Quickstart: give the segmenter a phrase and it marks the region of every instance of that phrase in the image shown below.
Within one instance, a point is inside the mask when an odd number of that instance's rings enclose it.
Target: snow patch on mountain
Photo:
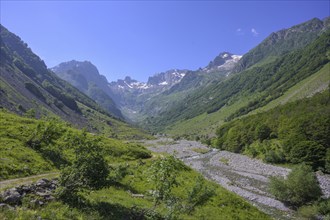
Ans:
[[[226,75],[227,76],[229,75],[231,70],[233,69],[236,64],[242,57],[241,55],[236,55],[226,52],[222,52],[224,53],[220,53],[214,60],[209,63],[209,65],[202,69],[207,73],[219,71],[227,72]]]

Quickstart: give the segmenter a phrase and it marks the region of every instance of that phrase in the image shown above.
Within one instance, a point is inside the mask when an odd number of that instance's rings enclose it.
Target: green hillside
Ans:
[[[0,107],[22,115],[27,114],[33,117],[39,118],[47,116],[54,117],[56,116],[74,125],[78,128],[86,128],[91,132],[107,134],[108,136],[132,139],[137,138],[151,138],[146,133],[129,125],[118,118],[112,113],[102,108],[93,100],[65,81],[61,79],[48,69],[44,63],[19,37],[8,31],[5,27],[1,26],[0,39],[1,46],[0,87]]]
[[[249,103],[255,97],[251,96],[245,97],[231,105],[222,107],[219,111],[209,114],[205,113],[203,114],[188,120],[178,122],[168,127],[165,132],[173,136],[178,137],[196,138],[197,137],[213,137],[215,133],[216,128],[220,126],[225,123],[225,119],[229,117],[231,114]],[[281,96],[262,107],[252,111],[248,115],[269,110],[277,106],[304,98],[309,97],[313,95],[317,92],[321,92],[329,88],[330,80],[330,64],[327,64],[320,70],[312,75],[301,81],[287,91]]]
[[[330,141],[329,137],[330,129],[329,125],[330,123],[330,104],[329,87],[326,91],[317,94],[310,98],[306,98],[279,106],[268,111],[249,116],[226,123],[217,130],[217,146],[222,149],[245,154],[263,159],[267,162],[276,163],[300,163],[304,162],[310,165],[315,169],[320,169],[326,172],[330,173]]]
[[[210,114],[221,110],[221,108],[231,106],[237,102],[241,103],[245,101],[247,97],[250,101],[226,118],[228,120],[241,116],[265,105],[283,95],[289,89],[296,84],[317,72],[325,65],[329,62],[328,54],[330,46],[329,47],[330,31],[324,33],[313,42],[306,47],[283,56],[270,63],[255,67],[233,75],[228,79],[224,81],[216,82],[207,87],[188,95],[183,102],[162,113],[161,116],[155,117],[151,120],[146,120],[146,127],[161,130],[172,124],[182,122],[203,114]]]
[[[172,213],[174,207],[161,200],[155,207],[154,198],[149,192],[155,187],[149,179],[151,167],[163,158],[153,155],[141,145],[134,143],[128,143],[84,132],[73,128],[66,123],[55,119],[47,119],[39,120],[21,117],[6,111],[0,111],[0,138],[2,143],[0,147],[1,158],[0,163],[0,180],[16,177],[20,177],[54,171],[58,171],[60,167],[69,167],[79,159],[78,155],[91,151],[96,150],[97,154],[102,156],[110,167],[110,173],[107,178],[107,182],[102,188],[90,190],[85,189],[79,194],[81,203],[74,205],[63,200],[59,199],[49,202],[42,206],[32,206],[27,202],[23,202],[23,204],[15,209],[0,209],[0,219],[33,219],[39,216],[44,219],[106,219],[110,217],[114,219],[135,219],[139,216],[144,218],[163,219],[170,215],[188,219],[199,219],[204,218],[215,219],[220,216],[226,219],[270,219],[241,198],[225,190],[218,185],[202,179],[196,172],[177,161],[178,165],[175,178],[178,184],[173,189],[172,197],[181,208]],[[189,201],[192,188],[201,186],[200,191],[204,197],[190,197],[199,202],[193,205]],[[79,148],[79,143],[84,143],[91,148]],[[134,197],[131,193],[145,195],[142,197]],[[203,193],[209,192],[207,197]],[[87,163],[92,163],[90,159]],[[199,182],[195,183],[197,178]]]

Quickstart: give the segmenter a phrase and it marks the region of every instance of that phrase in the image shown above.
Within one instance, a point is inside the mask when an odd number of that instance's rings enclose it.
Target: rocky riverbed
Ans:
[[[276,166],[264,163],[262,161],[242,155],[210,148],[198,142],[185,140],[173,141],[172,139],[162,138],[162,139],[146,141],[145,144],[149,149],[155,152],[173,154],[180,159],[186,164],[201,173],[207,178],[216,182],[225,188],[239,195],[264,212],[278,219],[291,219],[293,212],[281,202],[277,200],[269,193],[268,189],[269,177],[274,176],[281,176],[285,177],[291,170],[286,168]],[[330,175],[316,173],[325,198],[330,196]]]

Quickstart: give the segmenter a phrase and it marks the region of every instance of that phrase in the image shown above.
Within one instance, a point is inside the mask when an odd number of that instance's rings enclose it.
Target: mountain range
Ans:
[[[0,74],[0,107],[8,111],[23,115],[40,118],[47,117],[57,117],[79,128],[85,128],[91,132],[103,133],[109,136],[114,136],[123,138],[132,137],[145,137],[145,133],[127,124],[120,118],[121,114],[115,106],[111,99],[101,90],[95,89],[78,74],[73,73],[73,78],[77,77],[79,84],[75,84],[78,89],[67,82],[59,78],[56,74],[49,70],[43,61],[17,36],[9,31],[5,27],[0,26],[1,59]],[[89,95],[97,94],[95,96],[97,101],[101,100],[103,95],[108,108],[104,108],[97,104],[93,99],[78,90],[81,89]],[[101,77],[100,83],[104,82],[105,78],[98,76],[96,68],[91,67],[87,75],[96,80]],[[94,74],[89,75],[90,71]]]
[[[177,212],[180,219],[216,218],[222,216],[227,219],[269,219],[266,215],[245,201],[216,184],[203,179],[202,174],[216,181],[218,176],[208,171],[221,169],[236,180],[236,174],[227,171],[229,166],[237,171],[235,164],[247,161],[244,156],[221,151],[225,150],[259,159],[250,169],[263,169],[266,165],[258,161],[295,167],[286,179],[268,178],[279,173],[256,175],[253,170],[247,175],[240,175],[240,182],[224,182],[230,188],[240,185],[253,205],[261,202],[249,193],[254,191],[263,199],[272,203],[282,201],[285,209],[291,198],[303,191],[303,202],[294,208],[299,214],[295,215],[294,211],[273,211],[262,205],[262,209],[275,218],[299,218],[307,213],[308,217],[318,218],[329,217],[329,190],[321,196],[321,190],[311,198],[309,184],[305,184],[305,176],[312,177],[314,186],[327,188],[327,176],[330,172],[330,17],[321,20],[316,18],[283,30],[272,33],[258,45],[242,56],[223,51],[204,67],[196,70],[174,69],[155,74],[145,82],[140,82],[129,76],[110,83],[91,62],[71,60],[50,68],[16,35],[0,25],[0,135],[1,141],[0,180],[54,172],[48,174],[55,177],[61,170],[58,191],[62,194],[52,201],[36,194],[24,198],[20,191],[31,188],[25,185],[7,190],[20,199],[15,202],[16,209],[6,204],[8,198],[7,193],[1,193],[2,211],[0,216],[15,218],[68,218],[101,219],[110,217],[116,219],[156,218],[160,219],[175,218]],[[172,149],[176,144],[182,151],[179,155],[192,155],[187,166],[170,156],[162,155],[159,148]],[[276,181],[284,196],[278,195],[271,189],[264,192],[252,186],[260,181],[265,182],[264,188],[273,187]],[[199,166],[208,158],[212,165],[199,174],[189,167]],[[146,140],[155,138],[149,134],[165,134],[173,139]],[[145,148],[143,144],[154,149],[155,154]],[[192,164],[190,160],[197,155],[198,159]],[[186,139],[201,141],[203,145],[193,142]],[[252,187],[246,187],[245,181],[251,182]],[[291,182],[292,175],[300,178]],[[158,194],[149,192],[162,192],[162,200]],[[316,177],[312,171],[319,171]],[[40,183],[44,185],[46,180],[42,179]],[[259,178],[250,180],[252,175]],[[307,167],[308,171],[298,170]],[[219,149],[212,149],[205,145]]]
[[[40,96],[38,102],[47,109],[54,104],[57,114],[72,115],[80,115],[78,104],[90,97],[85,105],[93,106],[119,119],[123,119],[154,132],[174,132],[185,123],[195,128],[188,131],[183,128],[184,134],[195,135],[203,131],[210,133],[209,127],[213,129],[225,121],[247,114],[266,105],[272,101],[280,97],[293,86],[317,72],[328,62],[327,53],[328,48],[327,35],[330,25],[329,17],[322,20],[316,18],[298,25],[272,33],[257,46],[244,55],[236,55],[229,52],[222,52],[204,67],[197,70],[173,69],[150,76],[147,82],[140,82],[129,76],[114,82],[108,82],[105,76],[101,75],[95,66],[90,61],[68,61],[48,69],[42,61],[17,37],[2,27],[2,56],[7,69],[2,65],[2,77],[3,85],[13,82],[8,75],[8,70],[12,68],[22,73],[21,84],[16,86],[24,89],[24,96],[11,101],[6,94],[13,93],[13,86],[6,86],[6,90],[2,89],[2,106],[18,112],[32,108],[31,104],[26,101],[33,95]],[[198,123],[198,118],[209,118],[209,123]],[[223,114],[219,117],[212,117],[226,110],[230,108],[230,113]],[[85,99],[72,97],[72,90]],[[23,103],[22,107],[13,107],[12,103]],[[19,51],[21,55],[11,54],[10,50]],[[62,116],[72,120],[71,116]],[[22,100],[26,94],[29,98]],[[64,106],[61,110],[57,106]],[[67,89],[62,91],[62,86]]]

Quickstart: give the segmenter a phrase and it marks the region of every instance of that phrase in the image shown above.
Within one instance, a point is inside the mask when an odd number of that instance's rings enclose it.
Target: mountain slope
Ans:
[[[121,113],[112,99],[113,95],[110,90],[108,86],[108,82],[106,78],[102,75],[100,75],[96,67],[92,63],[87,61],[83,62],[73,60],[68,62],[62,63],[50,69],[61,78],[77,88],[82,92],[87,95],[94,100],[99,104],[105,109],[112,113],[119,118],[123,118]]]
[[[234,102],[230,105],[226,105],[216,112],[208,114],[204,113],[191,119],[177,122],[168,126],[164,133],[166,133],[176,137],[197,138],[205,138],[214,137],[216,129],[226,123],[226,119],[232,114],[248,104],[251,101],[255,98],[252,94],[251,96],[245,96],[238,101]],[[303,98],[312,96],[329,88],[330,82],[330,62],[322,68],[322,69],[296,84],[288,90],[281,96],[273,100],[264,106],[256,109],[246,115],[250,115],[270,110],[280,105],[299,100]]]
[[[290,28],[281,30],[273,33],[264,40],[256,47],[251,50],[245,55],[244,55],[235,69],[235,72],[239,72],[252,66],[258,63],[266,63],[271,61],[278,57],[291,52],[298,49],[302,49],[313,41],[322,33],[330,28],[330,17],[326,17],[323,21],[317,18],[312,19],[301,24],[296,25]]]
[[[145,104],[148,100],[157,95],[169,89],[180,82],[185,76],[188,72],[188,70],[183,70],[173,69],[167,71],[156,74],[150,77],[146,83],[135,80],[130,77],[126,77],[122,80],[118,80],[109,84],[109,87],[114,95],[114,99],[123,112],[126,118],[132,121],[135,121],[142,116],[142,112],[146,109]]]
[[[254,157],[258,157],[272,163],[281,163],[285,162],[296,163],[304,162],[310,165],[315,169],[322,169],[329,173],[330,171],[330,157],[326,158],[330,153],[330,141],[329,137],[330,127],[330,102],[329,89],[312,97],[289,103],[277,107],[265,112],[245,117],[239,120],[234,120],[220,127],[217,132],[218,137],[217,144],[220,148],[236,152],[244,152]]]
[[[0,81],[0,107],[19,114],[27,114],[33,117],[59,117],[66,121],[71,123],[77,127],[82,128],[84,127],[93,132],[98,132],[113,136],[133,138],[134,137],[145,137],[145,134],[137,129],[132,128],[123,122],[119,121],[110,113],[102,108],[95,102],[77,89],[55,75],[53,72],[49,71],[43,61],[36,55],[31,50],[18,36],[8,31],[5,27],[1,26],[0,33],[1,52]]]
[[[329,50],[329,31],[323,31],[321,35],[313,42],[304,48],[295,50],[268,63],[260,63],[254,67],[230,76],[227,80],[214,82],[207,86],[190,94],[183,102],[178,104],[162,113],[162,115],[152,118],[146,119],[146,127],[154,129],[160,129],[180,121],[182,122],[188,119],[193,118],[201,114],[205,113],[209,114],[217,111],[225,106],[232,105],[236,102],[244,102],[247,98],[252,101],[243,105],[227,118],[230,119],[247,113],[266,104],[282,95],[286,91],[300,81],[316,72],[329,62],[327,55]]]
[[[123,80],[119,80],[116,82],[109,83],[113,93],[117,95],[116,101],[127,118],[136,123],[140,123],[148,117],[153,117],[161,114],[174,105],[181,103],[185,98],[189,94],[196,90],[206,86],[212,82],[225,79],[232,71],[235,65],[242,56],[232,54],[228,52],[222,52],[212,61],[205,68],[194,71],[173,69],[168,71],[156,74],[148,79],[148,83],[142,83],[127,77]]]

